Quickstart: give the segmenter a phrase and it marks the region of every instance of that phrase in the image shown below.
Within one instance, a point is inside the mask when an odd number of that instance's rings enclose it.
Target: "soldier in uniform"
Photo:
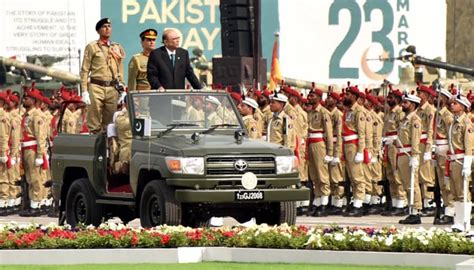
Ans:
[[[275,92],[274,94],[270,96],[270,109],[273,113],[273,117],[268,121],[267,134],[267,141],[285,146],[291,149],[295,148],[294,147],[294,140],[290,139],[294,137],[294,126],[293,119],[284,112],[284,108],[288,100],[287,96]]]
[[[44,198],[44,188],[41,170],[43,169],[44,161],[46,154],[46,135],[43,127],[45,124],[43,116],[38,107],[42,99],[40,91],[33,88],[25,93],[23,104],[26,110],[23,116],[21,126],[22,131],[21,146],[24,167],[26,179],[29,185],[29,192],[30,206],[18,214],[21,216],[40,216],[42,213],[40,209],[41,203]]]
[[[148,90],[152,88],[147,80],[147,69],[148,58],[151,51],[155,48],[155,44],[157,36],[157,31],[154,29],[147,29],[140,33],[141,43],[143,50],[142,52],[137,54],[133,55],[129,63],[128,68],[128,87],[129,91],[136,90]]]
[[[212,96],[207,96],[206,99],[206,104],[204,108],[205,115],[207,115],[207,123],[206,128],[211,126],[214,125],[222,124],[223,120],[218,112],[218,109],[221,108],[221,103],[216,97]]]
[[[331,203],[332,207],[328,210],[328,215],[338,215],[342,214],[342,210],[344,199],[344,187],[342,184],[344,181],[344,169],[342,161],[342,147],[343,143],[342,138],[342,119],[343,113],[335,106],[341,98],[339,94],[332,91],[329,92],[325,103],[326,107],[330,113],[333,132],[333,137],[332,141],[328,141],[328,143],[333,143],[333,157],[330,163],[329,168],[331,192]]]
[[[428,102],[429,97],[437,94],[429,87],[420,84],[417,89],[417,95],[421,98],[420,106],[417,111],[418,116],[422,119],[422,133],[419,146],[422,154],[422,158],[419,169],[420,179],[419,179],[422,186],[423,203],[424,207],[422,213],[423,216],[434,216],[434,194],[427,189],[434,186],[434,172],[431,161],[432,157],[433,134],[434,128],[434,117],[436,112],[436,108]]]
[[[366,148],[365,129],[366,124],[365,121],[364,111],[357,101],[360,92],[358,88],[350,85],[346,90],[343,105],[347,108],[343,116],[342,134],[344,149],[344,155],[346,163],[346,167],[351,183],[353,195],[353,207],[343,215],[347,216],[361,217],[363,215],[362,206],[365,195],[365,179],[363,171],[364,152]]]
[[[122,60],[126,57],[122,46],[115,42],[110,41],[112,30],[111,22],[107,17],[96,23],[96,30],[100,36],[99,40],[89,43],[86,47],[84,53],[84,57],[80,74],[83,100],[86,104],[90,104],[87,116],[88,127],[91,133],[95,134],[106,131],[107,124],[111,123],[113,115],[117,109],[118,91],[123,91],[123,64]],[[88,77],[90,80],[88,84]]]
[[[447,136],[449,127],[453,120],[453,115],[449,110],[449,103],[452,96],[450,92],[444,89],[443,89],[438,93],[439,103],[439,110],[436,116],[436,125],[435,144],[436,172],[443,200],[444,207],[444,215],[439,219],[434,220],[434,225],[451,225],[454,221],[454,203],[449,183],[449,176],[445,176],[445,168],[447,156],[447,153],[449,149]]]
[[[131,146],[132,136],[129,118],[129,114],[127,108],[127,97],[124,100],[124,106],[122,110],[118,113],[115,120],[115,124],[117,135],[117,140],[119,152],[118,155],[118,159],[114,167],[114,171],[116,174],[120,173],[124,174],[128,174],[129,170],[129,164],[131,157]]]
[[[398,153],[398,157],[397,164],[399,173],[403,183],[403,185],[408,194],[408,198],[409,202],[413,201],[413,205],[409,205],[410,209],[409,216],[399,221],[400,224],[421,224],[420,212],[422,208],[420,189],[418,178],[419,176],[418,171],[420,164],[420,158],[421,152],[419,147],[416,146],[420,144],[420,138],[422,134],[422,122],[416,111],[420,103],[420,98],[414,95],[405,94],[403,99],[402,106],[405,116],[399,126],[398,135],[396,142]],[[413,199],[411,197],[413,193]]]
[[[52,195],[50,190],[51,176],[50,168],[49,163],[49,157],[52,150],[51,147],[50,138],[52,135],[52,131],[51,122],[53,117],[49,109],[52,104],[49,98],[43,96],[40,105],[40,111],[42,115],[44,121],[43,130],[43,134],[46,136],[45,143],[46,154],[44,159],[43,170],[40,171],[42,175],[43,185],[45,185],[42,196],[41,208],[45,214],[49,211],[52,204]]]
[[[242,100],[242,102],[238,105],[238,109],[243,118],[244,124],[249,138],[256,139],[260,139],[261,137],[261,133],[259,133],[258,124],[257,120],[254,118],[254,114],[257,109],[258,109],[258,105],[256,101],[251,98],[247,97]]]
[[[447,165],[446,171],[450,178],[450,187],[453,195],[455,212],[454,219],[453,231],[469,231],[472,205],[470,197],[469,189],[471,178],[471,171],[472,161],[474,154],[474,128],[473,124],[465,112],[472,106],[467,98],[459,94],[455,96],[454,100],[451,104],[451,110],[454,116],[454,119],[448,129],[448,139],[449,149],[448,158],[449,162]]]
[[[308,113],[308,137],[307,141],[308,147],[308,156],[309,160],[308,164],[309,170],[309,178],[313,181],[314,189],[314,198],[312,210],[308,215],[317,216],[327,216],[327,206],[329,202],[329,196],[331,192],[330,185],[329,172],[328,163],[332,161],[333,155],[333,145],[332,141],[333,137],[333,130],[330,112],[324,107],[320,103],[323,93],[321,89],[313,88],[311,91],[314,97],[314,109]]]
[[[0,216],[5,216],[9,214],[8,207],[9,198],[9,194],[11,186],[8,176],[7,170],[11,167],[11,160],[9,148],[10,132],[10,118],[9,114],[6,109],[9,102],[8,96],[6,92],[0,92]]]
[[[402,101],[403,95],[398,89],[395,90],[391,89],[386,98],[388,107],[388,111],[385,116],[383,128],[384,154],[384,160],[386,167],[386,176],[388,181],[390,192],[392,208],[382,212],[382,216],[400,216],[405,215],[406,193],[397,168],[397,147],[396,142],[398,138],[398,129],[400,123],[404,117],[404,113],[400,103]]]
[[[379,214],[382,210],[381,204],[382,200],[382,191],[381,186],[377,183],[382,180],[382,166],[380,153],[382,148],[382,138],[383,120],[381,116],[375,112],[375,107],[379,106],[379,102],[378,99],[370,94],[367,94],[365,106],[369,113],[369,115],[372,120],[372,155],[369,166],[368,175],[369,184],[371,185],[371,196],[368,214]]]
[[[262,90],[262,95],[257,99],[257,103],[259,104],[260,111],[261,111],[263,115],[262,122],[260,125],[262,129],[261,133],[263,138],[266,138],[266,135],[268,122],[273,116],[273,114],[270,109],[269,102],[270,104],[270,99],[269,99],[271,94],[269,90],[264,90],[263,92]]]
[[[10,120],[10,126],[11,128],[10,133],[9,150],[10,154],[11,166],[8,170],[8,174],[10,186],[8,204],[8,214],[14,214],[18,212],[20,208],[21,202],[21,184],[20,163],[21,157],[20,153],[21,125],[21,116],[19,112],[19,98],[15,95],[13,93],[9,93],[8,98],[10,101],[10,108],[9,112]]]
[[[203,127],[204,123],[204,117],[203,104],[203,100],[202,96],[190,96],[188,100],[189,105],[186,109],[185,114],[185,119],[202,127]]]

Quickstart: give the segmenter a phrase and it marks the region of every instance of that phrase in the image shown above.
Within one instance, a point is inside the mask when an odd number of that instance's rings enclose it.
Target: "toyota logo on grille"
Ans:
[[[240,160],[236,160],[234,164],[234,168],[238,171],[242,172],[246,170],[248,167],[248,165],[246,161],[242,159],[238,159]]]

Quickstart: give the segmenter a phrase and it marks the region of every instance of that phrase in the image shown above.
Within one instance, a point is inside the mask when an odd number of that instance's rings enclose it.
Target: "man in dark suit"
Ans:
[[[194,89],[201,89],[202,86],[193,71],[190,62],[188,51],[179,47],[180,38],[178,33],[175,30],[169,29],[164,31],[162,39],[164,46],[153,50],[150,54],[147,66],[147,77],[152,89],[185,89],[185,79],[186,77]]]

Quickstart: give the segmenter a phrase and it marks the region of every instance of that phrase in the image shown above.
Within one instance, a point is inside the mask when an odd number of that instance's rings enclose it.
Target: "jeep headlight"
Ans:
[[[203,175],[204,173],[204,159],[201,157],[166,157],[166,164],[169,170],[174,173],[188,174]]]
[[[277,156],[276,159],[276,170],[277,174],[285,174],[290,173],[297,172],[298,166],[298,161],[296,157],[297,156]]]

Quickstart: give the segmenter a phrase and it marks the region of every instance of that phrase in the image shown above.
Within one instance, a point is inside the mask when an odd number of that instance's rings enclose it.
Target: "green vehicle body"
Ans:
[[[53,197],[60,202],[60,221],[94,223],[98,223],[97,217],[69,220],[72,214],[67,211],[81,212],[80,210],[68,209],[67,202],[71,187],[78,180],[83,182],[82,187],[92,195],[84,200],[89,207],[98,207],[101,211],[92,215],[101,215],[102,219],[111,216],[118,216],[126,222],[139,216],[143,226],[152,226],[161,224],[197,226],[204,225],[211,216],[231,216],[240,221],[245,221],[253,217],[262,222],[279,224],[285,222],[294,224],[296,216],[294,201],[309,199],[309,190],[301,186],[297,171],[281,174],[276,173],[276,157],[294,155],[290,149],[260,140],[249,139],[242,135],[241,128],[218,130],[208,134],[192,132],[188,130],[176,129],[164,135],[138,136],[133,128],[132,142],[128,181],[130,188],[130,192],[110,192],[108,188],[110,182],[108,178],[107,139],[105,135],[90,135],[60,134],[55,138],[51,163],[53,184]],[[142,202],[144,190],[153,181],[168,193],[169,197],[164,199],[166,204],[169,199],[176,209],[171,209],[179,216],[175,217],[167,217],[169,208],[158,208],[158,218],[153,222],[144,222],[144,212],[148,211]],[[257,185],[252,191],[262,192],[263,198],[256,200],[236,201],[237,192],[246,191],[241,182],[243,172],[235,172],[235,160],[245,160],[249,166],[245,172],[250,171],[256,175],[258,180]],[[204,173],[200,175],[171,172],[166,163],[167,157],[204,157]],[[176,95],[183,96],[206,93],[206,92],[175,91],[151,92],[150,95]],[[211,92],[219,97],[230,100],[228,94]],[[128,108],[130,112],[135,111],[130,101]],[[127,97],[132,100],[137,93],[132,93]],[[240,115],[237,121],[244,127]],[[163,196],[156,196],[159,203]],[[236,107],[232,103],[232,108],[236,111]],[[130,123],[136,121],[131,118]],[[196,135],[200,138],[192,139]]]

